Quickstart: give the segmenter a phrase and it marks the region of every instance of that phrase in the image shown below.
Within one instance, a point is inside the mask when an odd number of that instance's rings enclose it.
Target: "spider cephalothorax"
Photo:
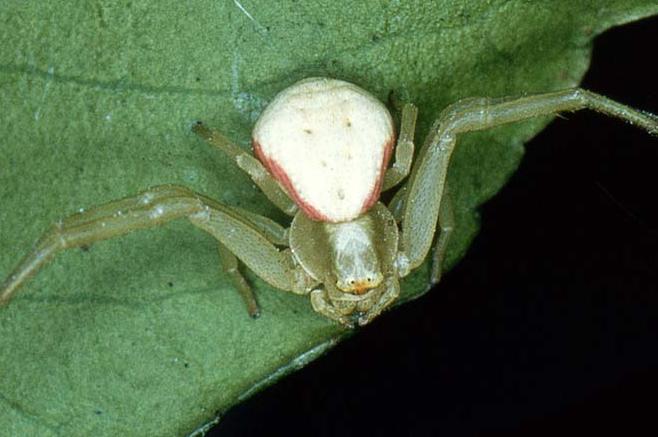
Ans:
[[[348,82],[325,78],[310,78],[292,85],[274,98],[255,125],[252,141],[256,158],[198,122],[192,130],[231,157],[276,206],[293,218],[288,229],[270,219],[223,204],[179,185],[155,186],[135,196],[102,205],[63,219],[41,238],[0,287],[0,304],[7,304],[18,289],[60,250],[78,247],[183,217],[217,239],[224,269],[244,297],[252,317],[260,314],[254,295],[238,269],[238,259],[275,288],[309,296],[314,310],[346,326],[367,324],[395,301],[400,292],[399,280],[425,261],[434,243],[430,283],[439,281],[442,260],[453,223],[445,179],[457,135],[534,117],[588,108],[628,121],[658,135],[658,117],[632,109],[583,89],[571,89],[517,98],[460,100],[444,110],[431,128],[424,143],[415,158],[413,140],[417,110],[412,104],[403,105],[397,140],[391,114],[373,95]],[[388,205],[379,201],[380,192],[398,188]],[[394,163],[388,163],[395,149]]]

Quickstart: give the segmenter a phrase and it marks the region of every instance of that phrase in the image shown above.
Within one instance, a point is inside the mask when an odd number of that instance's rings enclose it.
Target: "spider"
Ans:
[[[228,155],[292,221],[288,229],[270,219],[236,207],[228,206],[180,185],[164,185],[66,217],[46,232],[0,287],[0,305],[8,303],[17,290],[61,250],[86,245],[184,217],[217,239],[223,268],[245,300],[249,314],[255,318],[261,313],[253,292],[239,270],[240,261],[274,287],[309,297],[315,311],[347,327],[367,324],[389,307],[400,294],[399,280],[421,265],[431,252],[430,283],[440,281],[441,265],[454,223],[446,177],[457,135],[530,118],[586,108],[617,117],[658,135],[658,117],[628,107],[594,93],[578,88],[513,98],[467,98],[448,106],[433,124],[414,161],[414,136],[417,108],[408,102],[402,106],[398,141],[392,118],[386,107],[371,94],[351,83],[327,78],[307,78],[280,92],[263,112],[252,131],[254,157],[199,121],[192,129],[196,134]],[[379,200],[381,192],[398,188],[387,206]],[[392,165],[388,165],[395,148]]]

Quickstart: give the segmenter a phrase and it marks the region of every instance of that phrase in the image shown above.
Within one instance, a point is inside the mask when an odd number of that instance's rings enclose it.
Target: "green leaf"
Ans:
[[[658,12],[655,0],[543,1],[326,2],[266,1],[50,2],[9,0],[0,10],[0,130],[0,275],[7,274],[49,224],[82,208],[132,194],[152,185],[180,183],[231,205],[238,205],[279,220],[284,220],[228,159],[199,141],[190,131],[191,122],[201,118],[248,149],[250,128],[267,101],[278,91],[297,80],[315,74],[351,80],[385,100],[391,91],[404,95],[420,107],[419,137],[444,106],[462,97],[511,95],[547,91],[577,85],[588,66],[591,39],[611,26]],[[242,301],[220,270],[216,245],[211,238],[182,221],[58,255],[0,315],[0,422],[6,435],[179,435],[191,432],[236,403],[334,346],[347,332],[312,311],[308,299],[272,289],[251,274],[264,313],[257,322],[248,318]],[[457,225],[448,261],[452,266],[464,253],[477,230],[476,208],[500,188],[521,159],[524,143],[550,121],[542,119],[464,137],[455,154],[449,179],[455,196]],[[404,301],[427,290],[425,269],[404,282]]]

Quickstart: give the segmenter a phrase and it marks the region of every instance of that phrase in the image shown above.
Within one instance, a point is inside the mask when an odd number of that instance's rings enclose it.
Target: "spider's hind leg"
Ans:
[[[218,242],[218,248],[222,270],[230,277],[233,284],[237,290],[238,290],[246,304],[248,313],[253,318],[258,318],[260,315],[260,308],[253,290],[239,270],[239,262],[236,256],[227,248],[223,244]]]
[[[246,172],[269,200],[287,215],[294,216],[297,210],[297,206],[274,178],[256,158],[231,142],[224,135],[217,131],[209,128],[201,122],[197,122],[192,128],[192,131],[211,145],[222,151],[232,159],[237,164],[239,168]]]

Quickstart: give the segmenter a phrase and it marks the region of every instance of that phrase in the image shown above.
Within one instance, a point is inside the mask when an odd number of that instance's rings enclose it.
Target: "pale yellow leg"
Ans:
[[[260,309],[253,291],[239,270],[239,262],[235,255],[222,244],[218,242],[218,248],[222,269],[231,279],[235,288],[239,291],[247,307],[247,311],[252,318],[258,318],[260,315]]]
[[[98,241],[120,236],[137,230],[153,227],[180,218],[187,218],[195,225],[209,233],[217,239],[233,258],[222,257],[230,272],[230,263],[236,256],[252,270],[271,285],[284,290],[304,290],[307,282],[312,282],[306,273],[294,264],[290,251],[281,250],[275,245],[281,243],[285,230],[267,218],[245,213],[215,201],[181,186],[165,185],[149,189],[135,196],[112,202],[75,214],[56,223],[36,244],[33,250],[24,257],[14,270],[0,286],[0,305],[7,304],[23,284],[36,274],[59,251],[71,248],[88,246]],[[244,290],[240,284],[239,289],[244,295]]]

